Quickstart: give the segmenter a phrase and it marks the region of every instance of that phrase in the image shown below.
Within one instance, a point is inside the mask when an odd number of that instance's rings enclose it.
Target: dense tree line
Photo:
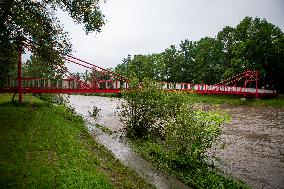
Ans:
[[[122,63],[116,66],[115,71],[128,77],[136,77],[140,80],[146,77],[158,81],[183,82],[214,84],[224,79],[246,70],[259,70],[261,77],[261,87],[272,88],[284,92],[284,35],[280,28],[268,22],[265,19],[246,17],[235,27],[227,26],[213,38],[205,37],[197,41],[184,40],[177,46],[172,45],[160,53],[144,55],[130,55],[122,61]]]

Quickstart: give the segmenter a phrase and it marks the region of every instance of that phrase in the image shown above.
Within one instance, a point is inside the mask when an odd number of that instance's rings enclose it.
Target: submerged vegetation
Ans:
[[[13,95],[0,94],[0,120],[1,142],[0,149],[1,153],[0,158],[0,176],[1,174],[0,188],[151,188],[153,187],[146,183],[135,172],[124,166],[105,148],[97,143],[88,132],[81,117],[74,114],[73,110],[63,105],[59,105],[55,106],[30,95],[25,95],[25,104],[20,104],[9,102]]]
[[[206,112],[193,107],[190,96],[185,93],[179,92],[174,92],[168,93],[159,90],[154,82],[148,80],[143,83],[143,87],[139,87],[139,81],[134,79],[131,84],[132,90],[125,92],[124,96],[125,102],[122,106],[122,115],[125,126],[125,130],[126,134],[131,140],[135,149],[145,158],[153,162],[159,167],[164,169],[177,176],[183,181],[193,187],[198,188],[248,188],[243,182],[222,175],[212,168],[215,165],[209,165],[207,161],[206,150],[211,147],[221,134],[221,130],[220,125],[230,120],[229,116],[217,110]]]

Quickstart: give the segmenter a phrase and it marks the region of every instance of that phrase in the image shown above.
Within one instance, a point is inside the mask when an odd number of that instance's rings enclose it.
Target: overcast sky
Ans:
[[[106,24],[102,29],[101,33],[85,34],[82,26],[74,24],[71,18],[67,14],[60,12],[59,16],[66,31],[69,32],[73,46],[75,56],[105,68],[110,67],[114,67],[122,61],[128,54],[132,55],[137,54],[149,54],[160,52],[172,45],[178,45],[181,40],[187,39],[195,41],[206,36],[215,37],[219,31],[226,26],[231,26],[235,27],[245,16],[264,18],[269,22],[280,27],[284,32],[284,0],[107,0],[101,7],[104,14],[107,20]],[[70,67],[72,72],[79,71],[77,67]]]

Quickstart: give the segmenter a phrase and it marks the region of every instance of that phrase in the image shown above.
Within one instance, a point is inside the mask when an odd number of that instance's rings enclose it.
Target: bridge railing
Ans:
[[[276,94],[276,91],[267,89],[261,89],[242,87],[234,86],[230,86],[219,84],[214,85],[202,84],[182,83],[161,82],[160,82],[160,85],[161,89],[166,90],[177,90],[188,91],[192,91],[196,93],[209,94],[233,94],[244,95],[253,94],[251,95],[260,94],[262,95],[267,94],[272,95]]]
[[[38,78],[22,78],[22,88],[25,89],[75,89],[73,90],[80,89],[113,89],[120,90],[129,88],[129,84],[128,83],[124,81],[112,80],[102,80],[88,81],[86,82],[75,79],[58,79]],[[18,80],[14,79],[15,80],[11,80],[2,88],[17,88],[18,86]]]

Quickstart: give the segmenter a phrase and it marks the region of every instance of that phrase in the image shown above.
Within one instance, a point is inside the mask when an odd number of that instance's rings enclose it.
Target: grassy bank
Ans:
[[[282,96],[274,98],[268,99],[250,99],[242,100],[240,96],[220,95],[209,95],[193,94],[189,94],[192,101],[196,103],[216,104],[220,104],[237,105],[259,106],[266,106],[279,107],[284,108],[284,97]]]
[[[0,176],[1,174],[0,188],[153,188],[131,170],[124,166],[112,156],[110,152],[96,142],[88,132],[85,127],[82,118],[73,114],[73,111],[63,106],[56,106],[48,104],[34,97],[25,95],[25,99],[27,102],[22,105],[10,103],[11,95],[0,94],[0,128],[1,132],[0,159]]]

